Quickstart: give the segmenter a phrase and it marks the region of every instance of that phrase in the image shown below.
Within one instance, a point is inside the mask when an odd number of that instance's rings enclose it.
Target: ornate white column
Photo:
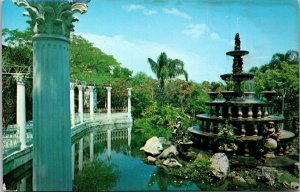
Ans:
[[[89,91],[90,95],[90,120],[93,121],[94,119],[94,86],[88,86]]]
[[[83,139],[82,137],[79,141],[79,151],[78,155],[79,153],[78,158],[79,165],[78,168],[79,166],[79,171],[81,171],[83,167]]]
[[[33,191],[72,191],[71,142],[70,116],[69,57],[69,41],[70,31],[74,30],[73,22],[79,20],[73,14],[76,12],[84,13],[87,9],[87,5],[82,2],[88,2],[84,0],[74,1],[54,1],[48,2],[44,1],[14,0],[12,1],[19,6],[25,6],[27,12],[24,14],[32,18],[28,22],[31,26],[33,30],[33,121]]]
[[[111,93],[112,87],[108,86],[110,87],[106,87],[107,91],[107,119],[110,120],[111,120]]]
[[[77,85],[79,91],[78,100],[78,111],[80,119],[80,123],[83,123],[84,120],[83,115],[83,89],[86,87],[83,85]]]
[[[90,135],[90,162],[92,162],[94,158],[94,132],[91,132]]]
[[[71,126],[72,128],[75,124],[75,93],[74,91],[75,85],[74,83],[70,83],[70,108],[71,122]]]
[[[24,74],[17,74],[13,76],[16,79],[17,83],[17,123],[19,127],[19,134],[21,146],[21,150],[22,149],[26,148],[26,114],[25,89],[25,82],[26,78]]]
[[[131,122],[132,121],[131,106],[131,92],[132,88],[127,88],[128,92],[128,118]]]

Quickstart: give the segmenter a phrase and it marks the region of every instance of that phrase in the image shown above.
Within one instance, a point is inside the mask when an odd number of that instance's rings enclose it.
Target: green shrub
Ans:
[[[210,159],[209,157],[205,155],[200,155],[202,156],[198,156],[194,161],[194,162],[187,164],[187,165],[175,170],[174,169],[174,174],[178,176],[182,177],[186,179],[190,179],[196,182],[208,183],[212,183],[214,180],[213,176],[211,172],[210,166],[211,164]]]
[[[289,172],[285,171],[283,174],[278,176],[277,179],[279,182],[289,182],[287,183],[295,182],[299,182],[299,178],[296,177],[290,174]]]
[[[172,134],[174,123],[175,125],[175,120],[177,116],[181,116],[183,125],[186,132],[190,123],[188,118],[184,113],[182,109],[175,108],[169,105],[159,107],[155,101],[153,104],[146,108],[142,114],[142,118],[136,119],[134,123],[135,128],[137,129],[141,129],[143,134],[142,133],[143,140],[145,141],[151,137],[155,136],[160,137],[170,138]]]

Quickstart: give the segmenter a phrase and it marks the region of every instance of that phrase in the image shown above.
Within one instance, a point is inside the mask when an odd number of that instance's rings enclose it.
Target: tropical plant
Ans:
[[[255,90],[257,94],[265,90],[273,90],[277,92],[277,97],[274,98],[274,112],[281,114],[282,108],[283,106],[284,110],[284,115],[286,119],[291,120],[299,116],[299,61],[299,55],[297,51],[291,50],[284,54],[278,53],[273,55],[269,63],[262,66],[258,68],[253,68],[249,70],[255,74],[254,83]]]
[[[167,54],[163,51],[159,56],[156,62],[150,58],[148,58],[148,61],[150,65],[152,70],[155,74],[157,78],[159,81],[160,92],[160,96],[161,102],[163,99],[164,91],[166,80],[174,79],[175,78],[183,74],[187,82],[188,76],[187,72],[184,68],[184,64],[181,60],[168,58]]]

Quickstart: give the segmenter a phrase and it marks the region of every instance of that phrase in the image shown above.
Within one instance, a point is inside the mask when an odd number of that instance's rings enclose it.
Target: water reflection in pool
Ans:
[[[78,142],[74,144],[74,150],[77,151],[74,158],[75,167],[74,168],[75,173],[74,182],[74,190],[127,190],[125,191],[134,190],[197,190],[198,188],[195,184],[189,181],[181,180],[168,176],[162,171],[153,166],[145,164],[139,157],[143,155],[138,149],[131,145],[131,126],[127,125],[122,127],[108,127],[105,129],[99,130],[95,130],[82,138]]]
[[[141,144],[137,144],[138,136],[132,133],[132,125],[119,125],[115,126],[103,126],[92,129],[83,136],[74,142],[72,146],[72,172],[74,181],[73,190],[78,191],[113,190],[126,190],[124,191],[138,190],[199,190],[196,184],[190,181],[179,179],[168,175],[163,171],[152,165],[148,165],[141,160],[145,155],[139,150]],[[31,163],[20,168],[21,172],[18,174],[15,172],[7,176],[7,189],[22,191],[26,190],[31,192],[32,188],[32,172]],[[133,146],[132,143],[136,144]]]

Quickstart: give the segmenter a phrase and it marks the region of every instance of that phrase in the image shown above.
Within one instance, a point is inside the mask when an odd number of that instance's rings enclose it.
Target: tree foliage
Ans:
[[[3,66],[11,67],[12,66],[19,66],[32,67],[32,35],[29,29],[23,32],[16,29],[15,30],[11,30],[4,28],[3,33],[4,41],[6,45],[3,45],[2,60],[3,58]],[[3,77],[3,120],[4,127],[8,125],[8,124],[12,124],[16,123],[16,87],[17,85],[15,80],[12,75],[8,74],[4,74]],[[25,82],[25,87],[26,99],[25,97],[26,105],[26,114],[27,120],[32,120],[32,79],[28,78]],[[21,72],[16,67],[16,71],[7,71],[10,72]]]
[[[187,82],[188,76],[187,72],[184,68],[184,64],[181,60],[168,58],[167,54],[163,51],[158,57],[156,62],[150,58],[148,58],[148,61],[150,65],[152,70],[155,74],[158,80],[159,80],[160,92],[162,98],[164,94],[164,92],[165,84],[167,80],[173,79],[183,74]]]
[[[255,87],[255,91],[258,93],[265,90],[273,90],[277,92],[277,96],[274,101],[275,105],[275,109],[277,113],[281,114],[281,109],[282,105],[283,95],[285,96],[284,100],[285,100],[284,112],[286,119],[291,119],[294,117],[298,117],[299,113],[299,55],[297,51],[291,50],[284,54],[280,53],[274,54],[271,59],[269,63],[262,66],[258,68],[256,67],[249,70],[255,74],[254,83]]]
[[[120,78],[130,79],[131,75],[132,75],[132,71],[126,68],[122,67],[120,63],[112,56],[108,55],[103,52],[98,48],[94,47],[92,43],[80,36],[72,34],[71,38],[70,51],[70,67],[71,79],[76,80],[84,81],[87,83],[97,84],[97,85],[101,86],[105,84],[113,82],[115,79]],[[101,77],[98,75],[101,74]]]

